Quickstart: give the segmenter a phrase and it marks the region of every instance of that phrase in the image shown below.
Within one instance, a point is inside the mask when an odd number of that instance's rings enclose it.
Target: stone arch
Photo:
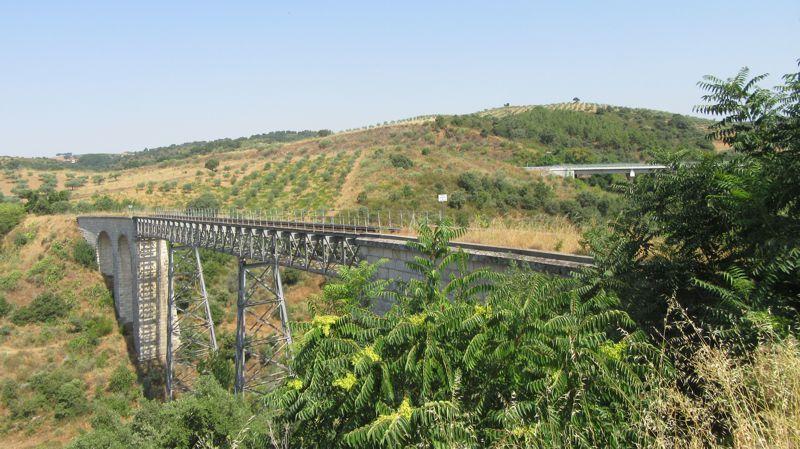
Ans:
[[[133,252],[129,240],[126,235],[121,235],[118,240],[117,245],[116,271],[115,280],[115,300],[118,317],[123,326],[128,326],[133,323],[134,313],[134,296],[135,278],[133,268]]]
[[[113,283],[114,266],[113,244],[107,232],[103,231],[99,235],[96,243],[97,261],[100,272],[106,277],[108,283],[108,277]]]

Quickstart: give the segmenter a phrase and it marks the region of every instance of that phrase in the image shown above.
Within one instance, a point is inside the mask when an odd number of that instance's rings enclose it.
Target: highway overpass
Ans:
[[[572,164],[545,166],[526,166],[524,170],[539,172],[552,175],[571,178],[588,176],[600,174],[622,174],[630,178],[643,173],[650,173],[668,168],[667,165],[631,163],[609,163],[607,164]]]

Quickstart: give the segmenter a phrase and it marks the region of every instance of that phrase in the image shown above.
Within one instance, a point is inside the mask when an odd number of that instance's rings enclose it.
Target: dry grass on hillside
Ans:
[[[585,252],[581,244],[581,230],[566,220],[557,220],[550,223],[530,223],[520,222],[513,224],[495,218],[488,226],[481,228],[472,228],[458,241],[498,246],[561,252],[575,254],[581,254]]]
[[[109,293],[99,272],[82,266],[71,260],[72,243],[80,237],[74,216],[46,216],[42,217],[30,217],[3,239],[0,260],[0,293],[17,309],[28,306],[37,295],[45,291],[56,292],[72,305],[69,318],[53,323],[13,324],[9,317],[0,318],[0,380],[4,392],[11,392],[11,384],[17,391],[12,398],[0,402],[0,447],[17,449],[39,447],[60,447],[71,439],[80,431],[88,429],[93,411],[75,417],[58,419],[53,416],[54,404],[30,410],[31,415],[12,417],[12,411],[4,405],[7,400],[18,400],[21,408],[39,401],[29,385],[29,380],[34,374],[66,371],[78,377],[85,387],[86,396],[90,401],[106,395],[106,388],[112,372],[121,365],[134,372],[129,360],[125,339],[113,325],[112,333],[101,338],[97,347],[83,347],[73,343],[83,334],[74,332],[70,320],[88,315],[103,316],[112,323],[116,323]],[[22,244],[21,232],[28,241]]]
[[[695,375],[694,382],[704,389],[699,397],[687,395],[682,389],[671,385],[658,386],[649,409],[644,411],[642,422],[643,430],[656,437],[656,447],[696,449],[712,447],[729,447],[745,449],[763,448],[796,449],[800,446],[800,347],[795,339],[762,343],[755,351],[743,356],[734,354],[726,348],[703,345],[689,363]],[[729,441],[719,441],[718,435],[722,429],[729,435]]]

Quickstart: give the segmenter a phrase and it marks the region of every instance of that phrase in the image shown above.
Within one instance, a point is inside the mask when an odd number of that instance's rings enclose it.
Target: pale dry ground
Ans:
[[[352,207],[359,192],[358,175],[362,162],[367,155],[363,152],[356,160],[352,170],[348,173],[337,197],[335,205],[336,209],[345,209],[349,207]]]
[[[464,236],[460,237],[459,241],[499,246],[539,250],[576,254],[584,254],[585,250],[581,244],[582,237],[580,229],[565,221],[561,224],[522,225],[516,226],[510,226],[496,220],[493,224],[485,228],[470,228]]]
[[[573,254],[587,254],[586,248],[582,244],[582,230],[564,218],[555,217],[551,219],[543,220],[506,219],[496,218],[484,223],[480,226],[468,227],[463,235],[457,238],[455,243],[462,242],[504,247],[559,252]],[[418,235],[416,229],[411,227],[404,227],[396,229],[393,234],[411,237]]]
[[[594,113],[598,108],[608,106],[603,104],[578,102],[565,102],[542,105],[518,105],[508,106],[489,109],[478,113],[478,115],[487,116],[491,116],[500,118],[505,116],[523,113],[537,107],[542,107],[557,110],[570,110]]]
[[[730,150],[731,148],[730,146],[719,140],[713,140],[714,150],[714,151],[718,153],[722,153]]]
[[[31,324],[23,326],[15,326],[7,319],[0,319],[0,325],[10,327],[11,334],[2,338],[0,349],[0,381],[11,379],[24,384],[31,375],[43,369],[52,369],[68,363],[72,365],[89,366],[100,356],[108,358],[104,368],[95,367],[81,372],[81,378],[85,383],[87,397],[92,398],[96,394],[104,391],[111,372],[122,363],[132,370],[124,337],[117,331],[101,339],[100,345],[90,354],[76,355],[67,350],[67,344],[76,335],[68,333],[68,324],[48,325]],[[59,216],[31,217],[2,240],[3,256],[0,260],[0,275],[6,275],[16,269],[23,274],[16,288],[3,294],[16,307],[25,306],[46,288],[34,284],[27,279],[26,273],[45,253],[56,242],[72,241],[80,237],[74,216],[63,215]],[[25,449],[37,447],[60,447],[70,441],[79,431],[88,429],[91,415],[58,421],[53,418],[49,410],[25,420],[11,423],[0,435],[0,447],[11,449]],[[58,289],[75,303],[72,311],[78,314],[89,311],[95,314],[110,314],[110,319],[115,320],[112,306],[100,306],[88,300],[84,293],[95,287],[106,288],[99,271],[84,268],[70,261],[66,266],[64,277],[58,283]],[[21,248],[14,247],[11,240],[14,233],[23,230],[36,229],[35,238]],[[8,417],[8,411],[0,404],[0,422]]]

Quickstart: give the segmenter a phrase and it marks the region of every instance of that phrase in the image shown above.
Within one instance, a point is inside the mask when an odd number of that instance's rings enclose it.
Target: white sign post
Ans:
[[[439,218],[440,224],[443,219],[444,211],[444,203],[446,203],[448,199],[448,195],[446,194],[438,194],[438,201],[441,205]]]

